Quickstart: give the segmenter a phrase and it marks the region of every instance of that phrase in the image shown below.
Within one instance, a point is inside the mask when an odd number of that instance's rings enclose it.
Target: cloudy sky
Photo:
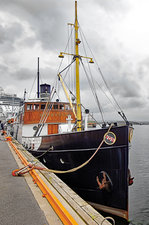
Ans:
[[[149,28],[148,24],[149,18],[149,0],[93,0],[89,1],[83,0],[78,0],[78,17],[80,26],[99,65],[111,91],[124,111],[129,120],[149,120],[148,112],[149,106]],[[58,57],[60,51],[64,51],[67,41],[68,32],[67,23],[74,23],[74,0],[0,0],[0,86],[8,93],[16,93],[19,97],[23,97],[25,87],[29,96],[33,86],[37,69],[37,57],[40,57],[40,74],[44,83],[52,83],[56,76],[59,67],[60,61]],[[82,97],[87,96],[83,103],[93,107],[93,111],[96,112],[97,108],[95,103],[90,100],[85,79],[81,77],[83,90]],[[109,103],[104,100],[101,93],[101,103],[107,118],[113,112],[108,113],[109,107]],[[102,82],[99,77],[99,85],[103,86]]]

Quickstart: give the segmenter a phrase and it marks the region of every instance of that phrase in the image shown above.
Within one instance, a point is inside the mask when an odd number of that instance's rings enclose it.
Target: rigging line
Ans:
[[[31,89],[29,93],[29,94],[28,98],[30,98],[32,90],[33,90],[33,86],[34,86],[36,80],[36,76],[35,76]]]
[[[90,114],[90,111],[89,114],[90,116],[96,123],[97,124],[101,127],[101,124],[93,117],[94,116]],[[76,99],[76,97],[70,89],[68,89],[71,95]],[[82,108],[85,110],[87,108],[81,103]],[[66,83],[65,85],[67,86]]]
[[[75,60],[75,58],[73,58],[71,63],[67,66],[61,71],[59,72],[60,74],[66,70],[67,68],[71,68],[70,67]],[[66,75],[65,74],[65,76],[66,76]]]
[[[54,87],[53,87],[50,95],[49,98],[49,99],[46,103],[46,105],[41,117],[41,118],[38,124],[38,128],[35,133],[34,136],[37,136],[38,133],[38,137],[39,136],[43,128],[44,124],[46,121],[48,117],[49,113],[49,112],[51,109],[51,104],[49,108],[50,100],[51,95],[53,99],[53,97],[52,94],[53,94],[54,96],[55,90],[54,93],[52,93],[53,91],[54,89]]]
[[[61,75],[60,74],[58,75],[60,80],[63,87],[63,89],[68,100],[74,115],[77,120],[77,116],[74,108],[69,95],[68,94],[67,90],[64,83]]]
[[[66,47],[64,51],[65,52],[68,47],[70,40],[72,41],[72,35],[74,28],[73,26],[71,29],[70,35],[68,39],[68,41]],[[59,71],[63,61],[63,59],[62,59],[58,69],[57,74],[61,73]],[[59,81],[58,83],[58,88],[59,86]],[[66,73],[65,77],[67,75]],[[57,77],[56,80],[57,82]],[[62,72],[62,71],[61,70],[61,72]]]
[[[69,67],[67,71],[66,70],[66,74],[65,74],[63,79],[65,79],[71,67],[71,64],[75,61],[75,58],[73,62],[73,59],[72,62]]]
[[[68,69],[63,79],[63,81],[68,90],[69,90],[69,87],[68,86],[64,81],[66,77],[66,75],[67,75],[70,68],[72,64],[75,60],[75,58],[73,58],[71,63],[65,68],[60,72],[58,73],[60,74],[67,69]]]
[[[70,53],[70,45],[71,37],[68,45],[68,53]],[[68,64],[70,64],[71,60],[70,55],[68,55]],[[67,74],[69,72],[69,80],[68,83],[70,87],[70,74],[69,70],[68,69]],[[68,40],[69,38],[69,25],[68,27]]]
[[[60,87],[59,89],[59,83],[57,77],[57,75],[54,81],[56,83],[53,85],[53,89],[55,86],[55,90],[58,97],[60,100],[59,94],[60,90],[59,92]],[[51,99],[52,101],[53,96]]]
[[[49,108],[49,104],[48,103],[47,110],[45,113],[45,115],[43,119],[45,120],[40,124],[39,129],[36,135],[38,134],[38,136],[39,136],[44,126],[49,114],[52,109],[54,103],[52,103]],[[50,102],[49,101],[49,103],[50,103]]]
[[[80,26],[80,31],[81,31],[83,36],[90,51],[93,56],[95,62],[101,75],[104,82],[108,90],[115,102],[118,107],[122,113],[123,115],[123,111],[118,103],[116,99],[113,95],[108,85],[107,84],[107,83],[104,78],[103,74],[99,66],[93,53],[88,43],[82,30]]]
[[[96,98],[96,95],[95,89],[92,82],[91,82],[89,77],[87,73],[83,63],[81,59],[81,62],[83,66],[83,68],[87,77],[90,87],[95,98]],[[98,99],[96,99],[96,100],[97,100]],[[97,102],[97,104],[98,104],[98,103]]]
[[[112,93],[111,90],[108,85],[105,79],[101,70],[99,66],[98,67],[98,71],[99,71],[102,78],[104,82],[106,87],[109,92],[115,103],[116,106],[117,104],[118,109],[119,107],[120,113],[117,109],[116,111],[118,111],[118,113],[126,123],[128,121],[127,118],[122,109],[118,103],[115,97]]]
[[[99,109],[102,117],[103,122],[105,122],[103,116],[102,109],[101,111],[101,106],[99,101],[98,96],[96,91],[95,82],[94,83],[95,79],[93,77],[89,63],[88,62],[88,67],[90,74],[92,85],[95,95],[95,96],[98,106]],[[83,45],[83,47],[85,55],[87,56],[86,50],[84,45],[83,38],[81,32],[80,33],[81,38]],[[89,78],[88,79],[89,81]]]
[[[99,66],[98,65],[98,69],[105,84],[110,93],[116,104],[121,111],[122,113],[122,110],[116,99],[112,93],[105,79],[101,70]]]
[[[68,73],[69,69],[70,69],[73,62],[75,62],[75,60],[77,59],[73,58],[71,63],[65,68],[60,72],[58,73],[60,74],[67,69],[68,69],[63,79],[63,81],[68,90],[69,90],[69,88],[65,81],[64,81]]]
[[[70,94],[72,94],[75,98],[76,100],[76,97],[75,96],[69,88],[67,84],[63,78],[63,82],[67,89],[69,90]]]
[[[123,118],[123,120],[127,123],[128,122],[127,118],[123,111],[118,103],[116,99],[112,93],[105,79],[101,70],[99,66],[98,65],[98,69],[105,84],[109,92],[114,100],[116,104],[120,110],[121,111],[117,113]]]
[[[69,43],[72,33],[73,29],[72,29],[67,43],[64,51],[65,52],[68,47]],[[57,74],[59,74],[59,71],[63,61],[63,58],[62,58],[58,69]]]
[[[71,34],[68,46],[68,52],[70,55],[71,51],[71,42],[72,36]],[[69,70],[66,72],[69,73],[69,82],[68,80],[69,84],[69,88],[71,84],[71,71]],[[71,33],[72,26],[68,26],[68,40],[69,38],[69,31]],[[69,55],[68,56],[68,63],[69,65],[71,61],[71,57],[73,56]]]
[[[101,127],[101,124],[94,118],[92,114],[91,115],[89,111],[89,114],[96,123],[97,124]],[[69,90],[70,94],[76,99],[76,97],[71,90]],[[85,110],[87,108],[81,103],[82,108]]]
[[[96,90],[95,87],[94,81],[91,71],[89,64],[88,62],[88,67],[90,74],[92,83],[94,90]],[[85,47],[82,36],[81,31],[80,34],[83,45],[83,47],[84,51],[86,57],[87,55]],[[86,60],[87,62],[87,59]]]
[[[45,119],[39,128],[38,136],[39,136],[44,126],[49,114],[52,109],[54,103],[52,103],[48,109],[46,115]]]
[[[59,95],[59,92],[58,94],[55,88],[55,92],[60,102],[61,100],[61,99]]]
[[[96,123],[97,124],[101,127],[102,127],[100,123],[96,120],[90,112],[89,111],[89,115]],[[83,104],[80,105],[82,106],[84,110],[87,108],[83,106]]]
[[[112,105],[116,112],[117,112],[117,109],[109,97],[106,93],[102,88],[99,83],[98,83],[95,79],[96,83],[100,89],[104,94]]]
[[[100,105],[98,97],[94,89],[93,85],[90,81],[89,77],[87,73],[83,63],[81,58],[80,62],[81,61],[83,68],[87,77],[88,81],[90,85],[90,87],[95,98],[100,112],[101,113],[102,121],[105,123],[102,110],[101,107],[101,105]]]
[[[116,111],[117,111],[116,107],[114,105],[111,100],[105,92],[101,87],[95,78],[93,78],[93,77],[89,63],[88,62],[88,66],[92,81],[92,82],[94,89],[95,90],[96,90],[95,86],[95,82],[99,87],[100,89],[105,95],[109,100],[113,106]],[[82,42],[83,44],[84,51],[87,56],[84,44],[84,42]],[[83,40],[81,32],[80,33],[81,39]]]
[[[72,81],[70,85],[71,87],[72,85],[72,89],[74,92],[74,84],[75,86],[74,82],[74,78],[73,74],[72,67],[70,69],[70,73]],[[70,48],[71,52],[75,52],[74,51],[73,47],[74,48],[73,42],[74,44],[73,35],[71,35],[70,44]],[[71,33],[73,28],[71,25]]]

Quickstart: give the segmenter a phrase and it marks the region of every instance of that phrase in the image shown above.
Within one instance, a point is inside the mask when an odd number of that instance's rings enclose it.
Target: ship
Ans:
[[[78,35],[79,26],[77,12],[77,1],[75,1],[75,23],[70,25],[74,27],[75,35],[75,54],[68,54],[64,52],[60,52],[59,58],[63,58],[65,54],[72,57],[72,61],[70,64],[74,63],[76,68],[75,72],[76,84],[76,95],[73,95],[73,100],[71,99],[64,81],[62,74],[67,67],[58,73],[58,81],[61,82],[68,100],[66,101],[61,101],[58,99],[52,101],[55,92],[55,88],[48,84],[39,84],[39,58],[38,58],[37,81],[37,99],[25,100],[23,106],[14,122],[13,136],[22,143],[22,144],[32,155],[36,157],[47,167],[56,173],[58,177],[62,180],[91,205],[97,209],[123,218],[128,220],[128,191],[131,178],[129,168],[129,147],[133,129],[122,110],[120,113],[125,122],[121,124],[116,123],[106,123],[100,124],[91,117],[89,122],[88,118],[91,111],[85,108],[85,118],[83,122],[82,113],[82,105],[80,99],[80,81],[79,64],[82,62],[83,58],[88,59],[93,63],[93,58],[79,55],[79,46],[81,42]]]
[[[23,99],[18,97],[17,96],[16,94],[12,94],[6,93],[2,87],[0,87],[0,120],[4,123],[6,123],[10,118],[10,120],[14,118],[15,118],[19,111],[21,106],[23,105]]]

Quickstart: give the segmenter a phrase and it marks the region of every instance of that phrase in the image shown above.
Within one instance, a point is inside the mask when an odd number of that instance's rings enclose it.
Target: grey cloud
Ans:
[[[16,79],[17,80],[23,80],[21,81],[25,80],[29,80],[33,79],[35,72],[29,69],[25,68],[22,68],[12,73],[12,77]]]
[[[146,103],[143,98],[134,98],[132,99],[127,100],[129,101],[124,102],[124,107],[127,109],[137,109],[137,110],[141,108],[143,109],[146,105]]]
[[[4,27],[0,25],[0,44],[3,44],[5,40],[5,34]]]
[[[62,24],[64,28],[63,19],[68,17],[67,16],[70,4],[69,1],[62,1],[64,2],[56,1],[38,0],[38,5],[36,0],[30,1],[21,1],[17,0],[13,1],[13,2],[9,0],[10,1],[5,2],[5,5],[2,0],[1,3],[1,10],[12,12],[13,10],[15,17],[18,17],[21,21],[26,21],[30,27],[31,30],[35,33],[36,39],[37,40],[41,42],[42,46],[46,51],[46,49],[50,49],[57,48],[58,46],[59,40],[61,41],[60,35],[64,35],[65,31],[63,33]]]
[[[33,85],[34,81],[37,80],[37,70],[36,68],[34,69],[22,68],[15,71],[16,72],[11,73],[11,75],[15,80],[22,81],[27,81],[31,82],[31,85]],[[44,68],[40,68],[40,83],[48,83],[52,85],[54,81],[55,77],[55,71],[48,67]]]
[[[21,46],[24,46],[24,48],[29,48],[35,46],[36,42],[36,41],[35,37],[23,37],[25,38],[21,40],[17,43]]]
[[[23,30],[22,26],[18,23],[14,22],[16,23],[11,23],[8,25],[0,25],[0,46],[1,52],[6,53],[10,51],[14,50],[15,47],[14,46],[16,40],[23,34]]]
[[[101,7],[106,11],[110,13],[117,12],[119,13],[124,11],[124,12],[128,10],[129,8],[128,3],[130,2],[126,0],[118,0],[120,1],[114,0],[103,0],[105,1],[101,0],[94,0],[94,3],[98,4]]]
[[[145,58],[145,59],[139,62],[137,68],[137,73],[139,78],[141,79],[146,76],[149,76],[149,58]]]
[[[52,63],[44,63],[44,65],[49,65],[49,67],[45,67],[40,70],[42,82],[51,83],[56,76],[57,68],[54,63],[54,59],[53,52],[63,51],[67,41],[67,28],[66,26],[67,22],[73,23],[74,13],[74,1],[65,0],[61,1],[47,0],[33,0],[29,1],[23,0],[0,0],[0,11],[11,15],[16,22],[10,21],[8,26],[0,25],[0,50],[3,54],[1,57],[0,69],[3,74],[18,86],[22,90],[32,84],[36,75],[36,69],[29,66],[25,63],[23,61],[28,54],[30,54],[29,58],[33,57],[41,51],[41,55],[50,60],[47,55],[48,51],[50,52],[49,57],[52,57]],[[113,33],[111,35],[112,30],[120,16],[125,16],[131,7],[128,0],[95,0],[89,1],[83,0],[78,2],[79,17],[81,18],[80,23],[88,22],[85,28],[85,34],[88,30],[87,39],[91,46],[92,45],[93,52],[96,54],[96,58],[101,68],[105,78],[112,92],[122,107],[126,109],[132,108],[143,107],[146,103],[142,96],[142,87],[139,80],[144,77],[145,78],[149,71],[149,58],[139,62],[138,64],[128,57],[127,56],[128,52],[121,42],[115,44],[116,38]],[[85,103],[93,106],[93,110],[96,112],[97,108],[91,98],[92,94],[89,94],[88,90],[87,79],[82,77],[80,76],[82,83],[81,87],[85,96]],[[109,109],[109,103],[104,102],[101,93],[101,104]],[[101,82],[101,78],[93,72],[93,76],[98,79],[103,88],[103,82]],[[23,48],[27,50],[23,56],[20,56],[20,52],[23,52]],[[88,23],[91,23],[92,22],[92,28],[88,28]],[[91,17],[87,17],[91,7]],[[40,49],[39,50],[33,47],[37,45]],[[94,9],[96,14],[97,18],[94,18]],[[101,10],[98,17],[99,8]],[[18,51],[21,46],[21,51]]]
[[[0,62],[0,74],[4,74],[4,73],[8,72],[8,67],[6,65],[2,65],[4,64]]]
[[[56,74],[56,70],[49,67],[44,67],[46,68],[41,68],[40,71],[40,75],[41,83],[47,83],[51,85],[53,85],[54,81],[57,79]]]
[[[129,79],[124,75],[123,79],[122,77],[118,82],[116,79],[115,83],[113,80],[112,90],[114,93],[115,94],[121,97],[128,98],[139,97],[141,94],[141,88],[137,82],[134,81],[136,80]]]

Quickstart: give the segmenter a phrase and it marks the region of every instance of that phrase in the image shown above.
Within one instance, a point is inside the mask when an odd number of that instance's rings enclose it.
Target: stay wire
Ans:
[[[63,81],[65,85],[69,91],[69,92],[76,100],[76,97],[74,93],[70,90],[66,82],[63,80]],[[101,127],[100,123],[89,113],[90,116],[96,123],[97,124]],[[87,108],[81,103],[82,108],[85,110]]]
[[[36,76],[35,76],[31,89],[29,93],[29,94],[28,98],[30,98],[32,90],[33,90],[33,86],[34,86],[36,80]]]
[[[73,29],[72,29],[69,37],[64,51],[65,52],[69,45],[69,41],[71,40],[71,36],[72,36]],[[62,58],[58,69],[57,74],[59,74],[59,71],[63,61],[63,58]]]
[[[74,28],[72,28],[69,36],[68,39],[64,52],[65,52],[68,47],[69,49],[69,42],[71,41],[72,37],[72,33]],[[59,83],[57,77],[56,78],[55,84],[56,82],[55,86],[57,86],[58,90],[58,96],[59,94]],[[61,73],[59,72],[63,62],[63,58],[62,58],[58,69],[57,72],[57,74]]]
[[[98,80],[95,80],[97,85],[103,93],[107,98],[117,113],[117,111],[118,111],[114,104],[107,94],[106,93],[101,86],[97,81]]]
[[[69,42],[71,39],[72,34],[73,30],[74,29],[72,29],[67,42],[64,52],[66,51],[66,50],[69,46]],[[57,76],[56,78],[53,86],[56,88],[57,86],[58,90],[58,97],[59,95],[59,82],[57,82]],[[61,73],[59,72],[63,61],[63,60],[64,59],[62,59],[58,68],[57,73],[57,74]],[[62,71],[61,70],[61,72],[62,72]]]
[[[82,59],[80,60],[81,62],[85,73],[90,86],[92,92],[96,100],[100,113],[101,113],[102,121],[105,123],[102,110],[101,107],[97,94],[93,85],[89,78],[88,74],[82,61]]]
[[[105,79],[101,70],[99,66],[98,65],[98,69],[105,84],[108,90],[115,102],[117,106],[120,110],[119,112],[118,110],[118,113],[127,124],[128,122],[127,117],[126,116],[118,103],[116,99],[112,93]]]
[[[112,93],[104,77],[100,67],[98,65],[98,69],[105,84],[107,88],[110,93],[116,104],[120,110],[121,112],[122,110],[116,99]]]
[[[118,103],[116,99],[113,95],[104,77],[100,67],[99,66],[96,60],[96,58],[95,58],[93,53],[92,50],[91,50],[89,45],[81,28],[80,26],[80,30],[83,36],[90,51],[92,55],[97,66],[98,70],[99,71],[104,82],[106,87],[114,101],[115,101],[115,103],[121,112],[118,112],[125,121],[127,121],[127,119],[123,111]],[[118,111],[117,109],[116,111]]]
[[[91,70],[90,65],[89,67],[89,63],[88,62],[88,67],[91,79],[91,81],[88,80],[90,80],[89,77],[90,76],[88,76],[83,63],[81,59],[81,62],[83,66],[85,72],[87,76],[88,81],[89,81],[92,92],[94,92],[94,94],[98,107],[101,114],[102,120],[104,123],[105,123],[103,115],[103,113],[100,102],[99,103],[98,95],[97,94],[95,85],[93,76]],[[81,39],[83,44],[83,48],[84,50],[85,56],[87,56],[86,50],[84,44],[81,32],[80,33]]]
[[[67,84],[66,84],[64,80],[63,81],[65,85],[69,91],[69,92],[76,100],[76,97],[73,92],[69,89]],[[101,127],[101,125],[93,116],[93,114],[92,116],[90,112],[89,114],[90,116],[96,123],[97,124]],[[81,106],[85,111],[86,108],[81,102]]]
[[[75,60],[74,58],[73,58],[70,64],[67,66],[61,71],[59,73],[60,75],[63,71],[64,72],[67,68],[69,71],[70,67]],[[65,78],[68,72],[67,70],[67,73],[65,75]]]

